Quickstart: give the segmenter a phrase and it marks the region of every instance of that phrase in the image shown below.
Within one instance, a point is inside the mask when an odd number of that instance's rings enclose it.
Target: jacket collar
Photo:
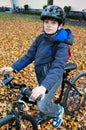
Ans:
[[[59,30],[58,29],[57,33],[52,36],[47,35],[47,33],[45,32],[43,33],[43,37],[50,39],[50,41],[55,42],[53,41],[63,42],[68,43],[66,44],[72,45],[74,40],[74,37],[71,31],[69,30],[71,29],[63,29],[63,28]]]

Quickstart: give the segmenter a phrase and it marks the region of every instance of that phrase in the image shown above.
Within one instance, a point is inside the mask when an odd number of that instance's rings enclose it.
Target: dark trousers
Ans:
[[[45,96],[43,100],[37,102],[38,107],[41,113],[42,112],[45,116],[54,117],[56,113],[58,110],[59,109],[61,108],[56,104],[53,102],[53,98],[55,94],[60,86],[62,81],[62,79],[60,79],[52,88]]]

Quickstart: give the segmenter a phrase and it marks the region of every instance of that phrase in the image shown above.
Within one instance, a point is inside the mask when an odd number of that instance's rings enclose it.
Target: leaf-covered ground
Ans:
[[[31,44],[34,40],[36,36],[42,32],[42,23],[40,22],[32,21],[31,19],[23,18],[3,18],[5,19],[0,19],[0,68],[4,66],[9,66],[21,56],[26,53],[27,50]],[[70,77],[71,78],[81,71],[86,71],[86,28],[83,28],[75,26],[67,26],[66,24],[65,28],[70,28],[74,34],[75,38],[74,43],[75,44],[71,47],[72,55],[71,61],[76,63],[77,65],[77,70],[71,72]],[[86,130],[86,104],[85,107],[80,109],[80,111],[76,112],[72,117],[65,114],[64,115],[63,117],[64,121],[62,125],[57,129],[60,130]],[[34,64],[30,65],[16,75],[14,74],[16,82],[26,83],[29,86],[36,86],[37,84],[37,83],[34,71]],[[6,114],[6,101],[8,98],[8,94],[6,87],[2,87],[0,84],[0,116],[5,116]],[[52,129],[51,122],[51,121],[50,121],[38,126],[39,128],[39,130],[57,130],[53,128]],[[36,115],[37,111],[33,110],[29,112],[33,115]],[[1,74],[0,76],[0,80],[2,78]]]

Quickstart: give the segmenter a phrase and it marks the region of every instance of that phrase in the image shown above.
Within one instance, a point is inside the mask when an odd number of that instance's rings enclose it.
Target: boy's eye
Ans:
[[[56,24],[56,21],[52,21],[52,24]]]
[[[46,23],[49,23],[49,21],[47,20],[43,21]]]
[[[56,21],[51,20],[53,21],[46,20],[43,22],[47,23],[56,24]]]

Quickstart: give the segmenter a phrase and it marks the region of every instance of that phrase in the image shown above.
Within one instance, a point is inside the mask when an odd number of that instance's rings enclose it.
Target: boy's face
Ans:
[[[48,34],[52,35],[52,34],[56,33],[57,30],[59,25],[57,21],[53,19],[45,19],[43,22],[44,27],[44,31]]]

